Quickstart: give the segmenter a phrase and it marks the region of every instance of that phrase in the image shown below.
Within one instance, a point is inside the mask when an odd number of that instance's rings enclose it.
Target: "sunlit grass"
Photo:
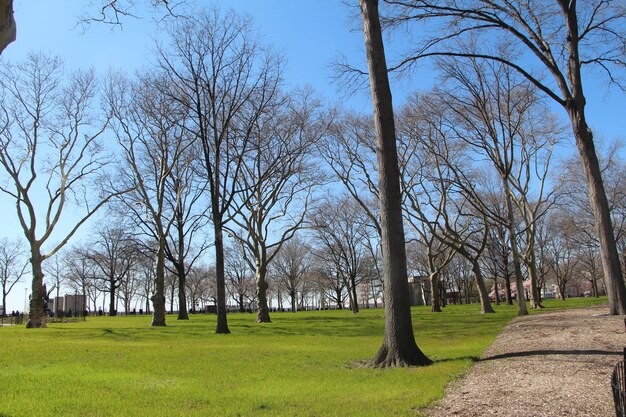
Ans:
[[[192,315],[189,322],[175,320],[175,316],[168,316],[167,328],[149,328],[150,318],[146,316],[90,318],[84,322],[50,324],[48,329],[0,328],[0,416],[271,416],[410,416],[442,396],[446,384],[465,372],[516,313],[516,306],[496,306],[497,314],[480,316],[477,305],[447,306],[443,313],[432,314],[427,306],[412,310],[417,344],[436,363],[426,368],[379,370],[362,367],[363,363],[373,357],[383,339],[383,310],[365,310],[355,316],[348,311],[274,313],[271,324],[256,324],[251,314],[229,314],[230,335],[214,335],[215,317],[210,315]],[[546,302],[547,309],[584,306],[607,301],[589,298]]]

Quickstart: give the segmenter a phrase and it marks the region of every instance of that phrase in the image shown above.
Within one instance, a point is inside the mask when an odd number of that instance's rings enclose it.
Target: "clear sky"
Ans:
[[[341,102],[356,110],[369,112],[371,106],[367,90],[348,98],[338,95],[331,65],[338,57],[345,56],[350,63],[360,68],[365,68],[362,35],[359,28],[357,1],[351,6],[340,0],[224,0],[211,2],[198,0],[197,4],[214,4],[224,9],[231,8],[252,17],[264,41],[283,54],[286,60],[285,78],[288,85],[294,87],[309,85],[332,102]],[[95,24],[85,30],[79,25],[79,15],[97,10],[86,1],[54,0],[14,0],[15,16],[17,23],[17,40],[4,51],[2,59],[13,61],[21,59],[28,51],[40,51],[61,56],[65,61],[67,69],[95,67],[98,72],[105,73],[110,69],[131,72],[143,66],[149,66],[155,37],[159,36],[157,25],[145,10],[138,10],[137,14],[145,17],[139,20],[130,18],[124,20],[121,28]],[[587,87],[589,121],[597,136],[609,138],[626,137],[626,96],[621,92],[610,92],[604,83],[590,78]],[[407,94],[419,88],[428,90],[435,77],[426,69],[415,71],[413,78],[392,82],[395,104],[400,106]],[[0,195],[1,236],[22,237],[17,224],[13,202]],[[25,282],[15,287],[7,304],[8,310],[17,309],[22,310],[24,305],[24,292],[29,283]]]

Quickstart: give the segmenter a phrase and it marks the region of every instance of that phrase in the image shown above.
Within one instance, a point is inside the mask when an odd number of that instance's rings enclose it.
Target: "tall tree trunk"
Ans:
[[[177,320],[189,320],[187,305],[186,288],[186,267],[183,259],[179,258],[179,259],[176,265],[178,280],[178,303],[179,309]]]
[[[153,313],[151,326],[166,326],[166,310],[165,287],[165,253],[164,248],[165,246],[164,237],[160,235],[158,243],[158,248],[156,256],[156,265],[155,290],[151,299],[153,307]]]
[[[481,314],[496,313],[491,305],[485,283],[482,274],[479,263],[477,259],[469,259],[472,264],[472,270],[474,274],[477,284],[479,294],[479,298],[481,306]]]
[[[532,246],[529,250],[527,263],[531,285],[531,308],[539,309],[542,308],[540,291],[538,283],[538,276],[536,264],[536,258],[534,249]]]
[[[268,284],[266,278],[267,274],[267,270],[265,266],[257,263],[255,272],[256,278],[257,293],[258,309],[256,322],[261,323],[271,323],[268,304],[267,295]]]
[[[526,315],[528,314],[525,297],[523,283],[523,277],[521,269],[520,255],[516,238],[515,221],[511,192],[508,181],[504,178],[502,178],[503,183],[505,199],[507,210],[509,235],[510,234],[511,251],[513,259],[514,269],[517,291],[518,313],[519,316]]]
[[[350,290],[352,295],[351,298],[351,309],[353,314],[355,314],[359,313],[358,298],[357,299],[356,284],[356,280],[354,276],[350,277],[351,286]]]
[[[408,287],[408,281],[398,165],[392,100],[387,71],[377,0],[359,0],[367,57],[377,143],[377,154],[380,192],[379,199],[382,234],[381,238],[382,246],[385,289],[384,293],[385,305],[385,335],[383,343],[373,360],[373,366],[379,367],[421,365],[427,365],[433,362],[421,352],[416,343],[412,325]]]
[[[46,328],[46,318],[44,306],[43,277],[44,276],[42,266],[43,259],[38,247],[32,244],[31,251],[31,263],[33,278],[32,280],[30,305],[29,314],[29,318],[26,324],[26,328]]]
[[[109,316],[115,316],[117,315],[116,304],[115,302],[116,298],[116,291],[115,278],[110,276],[109,281],[109,290],[110,294],[109,305]]]
[[[177,320],[188,320],[189,318],[187,306],[186,289],[186,273],[187,273],[185,261],[185,247],[184,224],[182,204],[180,200],[177,204],[176,217],[177,217],[176,226],[178,237],[178,258],[176,263],[176,267],[178,279],[178,301],[179,309]]]
[[[567,109],[572,120],[576,142],[581,158],[589,191],[590,203],[593,210],[596,230],[599,239],[600,253],[603,269],[607,282],[606,287],[609,301],[610,315],[626,315],[626,288],[621,269],[619,256],[615,240],[609,206],[604,187],[599,164],[596,154],[591,130],[587,126],[583,113],[572,101]]]
[[[216,260],[216,289],[217,301],[216,305],[217,313],[216,334],[229,334],[230,332],[227,322],[226,303],[225,277],[224,264],[224,250],[223,233],[222,218],[214,215],[214,236]],[[213,213],[216,213],[215,208]]]
[[[567,77],[572,92],[567,91],[563,88],[565,100],[565,108],[569,116],[582,163],[589,191],[590,204],[593,210],[596,230],[598,236],[604,275],[607,281],[607,290],[611,315],[626,315],[626,287],[622,273],[619,256],[615,239],[608,201],[604,187],[600,168],[593,140],[593,135],[586,122],[585,113],[586,100],[584,95],[581,71],[581,58],[579,54],[580,31],[578,25],[578,14],[576,8],[576,2],[569,2],[562,5],[566,20],[568,49],[569,54],[568,58]]]

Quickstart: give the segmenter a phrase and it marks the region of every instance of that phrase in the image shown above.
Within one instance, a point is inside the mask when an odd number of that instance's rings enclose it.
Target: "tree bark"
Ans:
[[[257,299],[258,305],[257,320],[255,320],[259,323],[271,323],[267,298],[267,294],[268,284],[266,280],[266,274],[267,272],[265,267],[257,264],[256,273]]]
[[[109,316],[115,316],[117,315],[117,311],[115,305],[115,295],[117,286],[116,285],[116,281],[114,276],[109,277],[109,290],[110,294],[109,305]]]
[[[155,290],[151,299],[153,307],[153,313],[151,326],[166,326],[166,310],[165,287],[165,250],[164,248],[165,244],[164,237],[161,236],[158,243],[159,245],[156,258],[156,267]]]
[[[217,313],[216,334],[229,334],[230,332],[227,322],[226,301],[225,279],[224,262],[224,251],[223,232],[222,219],[214,215],[214,236],[216,260],[216,290],[217,300],[216,307]],[[218,212],[219,209],[214,209],[214,213]]]
[[[438,274],[434,273],[430,273],[431,295],[431,312],[442,312],[438,288]]]
[[[408,278],[406,266],[406,258],[396,142],[392,100],[387,71],[377,0],[359,0],[367,58],[377,142],[377,153],[380,196],[379,200],[382,235],[382,246],[385,289],[384,293],[385,305],[385,334],[383,343],[371,364],[376,367],[389,367],[419,365],[428,365],[433,362],[421,352],[416,343],[413,331],[408,290]]]
[[[16,39],[16,23],[14,19],[13,6],[13,0],[0,0],[0,55],[6,47]]]
[[[358,300],[357,296],[356,287],[356,280],[354,276],[353,275],[350,279],[351,285],[350,292],[351,290],[351,309],[353,314],[358,314],[359,312]]]
[[[589,191],[590,204],[594,212],[595,227],[599,239],[600,253],[603,269],[607,282],[606,287],[609,301],[610,315],[626,315],[626,288],[621,270],[620,261],[614,236],[609,206],[593,141],[592,131],[588,128],[583,113],[574,102],[570,102],[567,109],[573,125],[576,142],[581,158]]]
[[[179,309],[177,320],[189,320],[187,305],[186,288],[186,268],[183,259],[179,259],[176,266],[178,278],[178,301]]]
[[[622,273],[619,256],[616,245],[608,201],[603,183],[601,172],[593,140],[593,135],[586,122],[585,113],[586,100],[584,95],[581,71],[581,60],[579,54],[579,46],[580,36],[576,6],[576,2],[570,2],[568,6],[563,2],[563,8],[568,32],[567,43],[569,53],[567,71],[567,78],[572,91],[565,94],[565,108],[569,116],[584,170],[589,192],[590,203],[594,213],[595,224],[600,246],[600,252],[604,273],[607,280],[607,290],[611,315],[626,315],[626,287]]]
[[[182,203],[180,200],[177,205],[176,214],[176,227],[178,235],[178,258],[176,263],[176,267],[178,279],[178,293],[179,309],[177,320],[189,320],[187,305],[186,290],[186,274],[187,272],[185,262],[185,245],[184,224]]]
[[[491,305],[486,287],[479,264],[478,259],[471,259],[472,266],[472,270],[474,274],[477,284],[479,294],[479,298],[481,306],[481,313],[484,314],[495,313],[495,311]]]
[[[536,259],[535,252],[533,247],[530,247],[528,255],[528,267],[531,286],[531,308],[538,309],[542,308],[540,292],[538,284],[538,277],[536,263]]]
[[[518,315],[520,316],[528,314],[524,292],[523,279],[521,268],[520,256],[516,237],[515,226],[515,222],[511,192],[508,181],[504,178],[503,179],[504,195],[507,209],[508,221],[508,227],[510,236],[511,254],[512,252],[517,291]]]
[[[35,245],[31,245],[31,264],[33,276],[32,282],[29,314],[29,318],[26,324],[26,328],[46,328],[46,318],[44,306],[43,277],[44,276],[42,266],[43,258],[38,247]]]

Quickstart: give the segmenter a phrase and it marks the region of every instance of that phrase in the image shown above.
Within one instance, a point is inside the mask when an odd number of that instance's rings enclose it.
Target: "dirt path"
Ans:
[[[485,352],[481,361],[474,365],[466,376],[449,387],[443,400],[426,411],[426,415],[439,417],[448,416],[522,416],[527,417],[554,416],[613,416],[614,412],[610,381],[613,365],[622,359],[622,353],[626,343],[624,316],[608,316],[608,306],[538,314],[514,319]]]

